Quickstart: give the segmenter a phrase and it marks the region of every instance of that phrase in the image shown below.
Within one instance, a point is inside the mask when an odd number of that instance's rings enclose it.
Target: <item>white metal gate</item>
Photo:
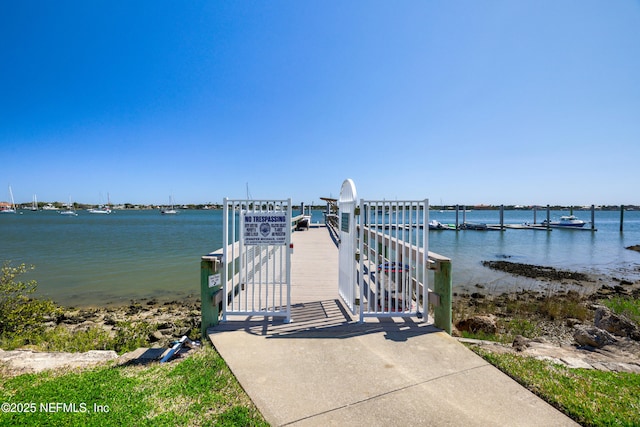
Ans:
[[[360,255],[358,264],[360,295],[360,322],[364,317],[411,316],[421,313],[425,322],[428,315],[428,200],[418,201],[368,201],[360,200],[359,251]]]
[[[229,315],[285,316],[287,322],[291,321],[291,274],[291,223],[292,213],[291,200],[230,200],[225,198],[223,214],[223,262],[222,277],[224,301],[223,321]]]
[[[356,219],[355,215],[356,211],[357,197],[355,185],[351,179],[348,179],[343,182],[338,203],[339,211],[339,281],[339,294],[349,309],[355,314],[356,306],[357,283],[356,258],[357,240]]]

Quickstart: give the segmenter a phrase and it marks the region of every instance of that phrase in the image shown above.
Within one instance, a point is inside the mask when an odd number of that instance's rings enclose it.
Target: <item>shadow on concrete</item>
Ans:
[[[432,324],[423,322],[416,317],[397,317],[367,318],[363,324],[354,319],[338,299],[296,304],[292,306],[291,323],[285,323],[283,319],[278,317],[249,316],[241,320],[230,320],[208,330],[208,334],[226,331],[232,331],[243,330],[250,334],[264,336],[269,339],[294,339],[298,338],[341,339],[375,333],[384,333],[386,339],[397,341],[405,341],[412,337],[442,331]]]

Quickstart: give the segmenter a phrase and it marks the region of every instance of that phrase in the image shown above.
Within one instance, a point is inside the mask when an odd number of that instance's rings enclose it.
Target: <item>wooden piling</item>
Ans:
[[[433,307],[434,315],[434,325],[450,334],[452,333],[452,288],[451,261],[444,258],[438,261],[438,266],[435,274],[434,275],[434,290],[439,296],[439,306]]]
[[[215,326],[219,323],[219,317],[221,305],[220,300],[222,289],[222,283],[214,284],[210,281],[210,277],[220,273],[220,268],[221,264],[219,258],[214,256],[203,256],[201,259],[201,334],[203,338],[207,336],[207,328]]]
[[[624,205],[621,205],[620,208],[620,229],[619,227],[620,232],[623,232],[624,212]]]
[[[550,206],[548,203],[546,210],[546,226],[549,231],[550,228]]]

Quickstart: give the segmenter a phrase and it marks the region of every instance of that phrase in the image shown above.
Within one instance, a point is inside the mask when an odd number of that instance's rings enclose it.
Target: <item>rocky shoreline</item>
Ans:
[[[551,360],[569,367],[640,373],[640,326],[626,317],[617,315],[599,302],[617,297],[640,300],[640,282],[614,278],[594,278],[582,273],[566,271],[548,267],[500,261],[485,261],[482,265],[515,275],[544,280],[554,283],[572,284],[581,289],[592,289],[597,283],[596,292],[580,293],[572,290],[561,292],[523,291],[492,295],[482,292],[483,285],[477,286],[479,292],[454,294],[454,335],[461,336],[466,331],[474,334],[513,337],[512,341],[507,343],[477,339],[460,338],[460,340],[493,352],[518,354]]]
[[[62,315],[50,319],[44,326],[49,329],[62,327],[73,333],[95,330],[105,331],[112,337],[116,336],[119,330],[125,328],[138,333],[140,339],[145,342],[147,347],[157,350],[169,349],[174,342],[185,336],[195,339],[199,338],[201,320],[199,299],[161,302],[157,300],[149,300],[132,301],[126,305],[101,307],[65,308]],[[116,361],[116,363],[129,363],[135,356],[135,351],[118,356],[114,350],[94,350],[76,353],[39,351],[32,348],[25,348],[6,352],[0,349],[0,373],[7,375],[16,375],[41,371],[45,369],[72,368],[82,368],[109,361]]]
[[[147,337],[149,344],[156,347],[165,347],[183,336],[188,336],[192,338],[200,334],[200,301],[195,299],[191,300],[160,302],[152,299],[148,300],[132,301],[126,305],[120,306],[73,308],[66,309],[61,317],[49,322],[48,327],[63,326],[73,332],[80,331],[85,331],[91,328],[100,328],[112,334],[116,333],[118,326],[124,323],[134,326],[144,324],[149,333]]]
[[[612,315],[599,301],[619,296],[640,299],[640,282],[611,278],[605,281],[580,273],[563,271],[554,268],[502,261],[486,261],[485,266],[512,274],[541,279],[554,283],[569,283],[580,287],[584,282],[597,287],[597,291],[587,294],[571,290],[562,292],[522,291],[492,295],[481,285],[476,285],[477,292],[454,294],[454,335],[460,336],[464,331],[498,334],[519,332],[509,343],[472,339],[460,339],[495,352],[509,352],[554,360],[566,366],[640,373],[640,330],[636,324]],[[122,306],[67,308],[62,315],[49,321],[46,326],[50,328],[63,327],[72,333],[94,329],[105,331],[114,337],[123,325],[135,329],[139,326],[149,347],[159,349],[168,347],[185,335],[196,340],[200,334],[200,301],[194,298],[178,301],[138,300]],[[52,358],[25,348],[22,353],[0,352],[0,371],[8,375],[38,371],[51,365]],[[61,360],[56,366],[87,366],[99,360],[120,359],[115,352],[105,350],[103,355],[96,351],[85,353],[57,353]],[[29,351],[32,366],[25,362],[12,368],[9,360],[25,359]]]

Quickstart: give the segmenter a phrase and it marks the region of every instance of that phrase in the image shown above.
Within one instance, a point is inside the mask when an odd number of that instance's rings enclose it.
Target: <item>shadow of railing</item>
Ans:
[[[263,336],[269,339],[342,339],[377,333],[385,333],[385,338],[395,341],[406,341],[412,337],[442,331],[435,326],[410,317],[400,318],[373,318],[361,323],[353,318],[338,299],[295,304],[292,308],[292,321],[286,324],[281,318],[261,317],[248,317],[237,320],[229,320],[207,330],[207,334],[213,333],[242,330],[250,334]]]

